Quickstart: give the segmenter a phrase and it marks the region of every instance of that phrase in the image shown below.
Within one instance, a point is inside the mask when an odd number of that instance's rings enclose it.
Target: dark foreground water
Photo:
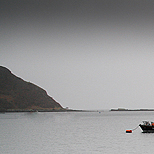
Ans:
[[[132,129],[136,127],[142,120],[149,120],[154,121],[154,112],[135,112],[129,111],[127,112],[100,112],[102,113],[94,112],[85,112],[76,113],[78,112],[66,113],[10,113],[0,114],[0,153],[5,154],[73,154],[108,154],[112,153],[125,154],[129,153],[131,154],[144,153],[149,154],[153,151],[154,143],[154,133],[145,134],[141,132],[140,128],[139,128],[130,134],[125,133],[126,129]]]

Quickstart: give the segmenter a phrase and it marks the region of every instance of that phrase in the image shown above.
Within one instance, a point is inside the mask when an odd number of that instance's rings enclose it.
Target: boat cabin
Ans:
[[[148,126],[154,126],[154,122],[144,121],[143,120],[143,125]]]

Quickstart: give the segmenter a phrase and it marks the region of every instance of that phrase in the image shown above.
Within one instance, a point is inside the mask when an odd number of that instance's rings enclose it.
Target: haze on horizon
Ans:
[[[154,43],[154,31],[153,27],[154,23],[154,1],[136,0],[87,0],[66,0],[62,1],[58,0],[44,1],[38,0],[8,1],[0,0],[0,65],[8,68],[16,75],[41,87],[47,91],[49,95],[59,102],[64,107],[68,107],[74,109],[106,109],[122,107],[127,108],[154,108]]]

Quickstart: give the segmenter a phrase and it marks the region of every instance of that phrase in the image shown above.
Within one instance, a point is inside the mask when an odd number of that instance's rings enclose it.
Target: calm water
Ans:
[[[79,113],[73,112],[75,113],[12,113],[0,114],[0,153],[5,154],[71,154],[94,154],[94,153],[98,154],[107,153],[105,154],[114,153],[122,154],[133,153],[147,153],[151,154],[153,150],[154,142],[154,133],[149,134],[141,133],[140,127],[131,134],[124,133],[126,129],[132,129],[136,127],[142,120],[149,120],[154,121],[154,112],[104,112],[100,113],[96,112]]]

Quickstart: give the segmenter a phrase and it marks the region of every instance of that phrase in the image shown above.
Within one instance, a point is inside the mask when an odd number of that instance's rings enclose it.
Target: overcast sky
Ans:
[[[8,68],[16,75],[29,82],[29,81],[43,88],[51,96],[64,107],[68,107],[74,109],[106,109],[122,107],[127,108],[154,108],[154,1],[152,0],[72,0],[0,0],[0,65]]]

